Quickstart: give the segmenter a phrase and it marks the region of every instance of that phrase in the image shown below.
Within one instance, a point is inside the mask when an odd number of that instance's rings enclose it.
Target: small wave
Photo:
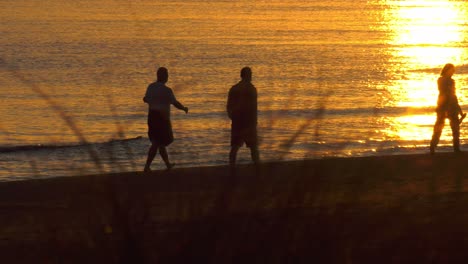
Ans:
[[[325,117],[338,117],[338,118],[354,116],[395,116],[406,115],[425,114],[429,114],[434,113],[435,107],[432,106],[428,107],[377,107],[359,108],[337,109],[321,109],[317,108],[309,109],[280,110],[269,110],[260,112],[261,115],[281,117],[283,116],[288,117],[294,116],[301,117],[305,117],[314,119],[317,118],[319,119]]]
[[[441,70],[443,66],[442,64],[440,67],[434,68],[427,68],[408,70],[411,72],[419,72],[436,74],[440,73]],[[456,65],[457,70],[457,74],[464,74],[468,73],[468,64],[464,64],[462,65]]]
[[[104,144],[108,144],[121,143],[130,141],[139,140],[143,138],[142,136],[138,136],[133,138],[117,139],[112,139],[108,141],[102,142],[85,143],[81,143],[73,144],[74,143],[66,144],[39,144],[31,145],[9,146],[0,146],[0,153],[4,153],[21,152],[28,151],[49,150],[60,149],[65,148],[80,147],[92,145]]]
[[[259,109],[259,118],[278,117],[303,117],[309,119],[320,119],[326,117],[336,117],[338,118],[354,116],[397,116],[404,115],[427,114],[432,114],[435,110],[435,105],[433,106],[414,107],[408,106],[375,107],[347,108],[322,108],[280,109],[282,108],[274,109]],[[225,111],[212,111],[206,112],[191,113],[190,117],[192,120],[201,119],[215,119],[219,120],[228,119],[227,115]],[[180,118],[187,118],[184,116],[176,116],[172,117],[176,120]]]

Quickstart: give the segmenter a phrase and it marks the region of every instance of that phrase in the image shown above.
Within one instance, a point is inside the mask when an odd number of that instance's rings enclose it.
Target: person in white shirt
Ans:
[[[144,168],[144,172],[151,172],[150,166],[158,151],[168,170],[175,165],[170,163],[166,148],[166,147],[172,143],[174,139],[173,134],[170,117],[170,104],[174,105],[175,107],[188,113],[188,108],[184,106],[178,101],[177,101],[171,88],[170,88],[165,85],[168,80],[168,70],[164,67],[160,67],[157,71],[157,81],[150,84],[147,88],[143,101],[149,105],[147,124],[148,122],[148,136],[152,144],[149,150],[146,164]]]

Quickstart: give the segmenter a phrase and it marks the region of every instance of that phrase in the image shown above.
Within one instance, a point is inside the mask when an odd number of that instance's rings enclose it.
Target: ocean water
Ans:
[[[19,180],[100,173],[142,170],[149,144],[146,132],[147,107],[142,101],[147,85],[154,80],[157,67],[168,67],[170,76],[168,84],[174,91],[178,100],[189,107],[189,115],[173,108],[172,113],[175,141],[168,149],[171,160],[181,167],[227,164],[228,159],[230,122],[225,113],[226,96],[229,88],[239,80],[239,70],[248,65],[253,69],[253,82],[259,92],[259,125],[261,159],[266,160],[290,160],[310,158],[389,155],[427,152],[435,116],[434,110],[437,96],[436,80],[443,65],[450,62],[457,66],[456,81],[459,100],[465,111],[468,98],[467,36],[468,3],[461,1],[310,0],[230,1],[160,0],[156,1],[90,0],[1,0],[0,49],[0,181]],[[451,151],[451,131],[447,124],[438,151]],[[239,163],[249,163],[249,150],[242,148],[239,153]],[[462,150],[467,148],[467,126],[462,124],[461,133]],[[164,169],[158,156],[153,163],[153,169]]]

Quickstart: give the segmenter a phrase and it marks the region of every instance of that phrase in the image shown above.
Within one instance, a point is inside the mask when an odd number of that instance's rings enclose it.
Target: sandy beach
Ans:
[[[468,243],[467,183],[466,162],[468,154],[437,153],[434,157],[427,154],[354,158],[336,158],[313,160],[264,163],[258,168],[243,164],[233,173],[225,166],[175,169],[144,174],[140,172],[72,177],[0,183],[0,251],[2,263],[458,263],[466,260]]]

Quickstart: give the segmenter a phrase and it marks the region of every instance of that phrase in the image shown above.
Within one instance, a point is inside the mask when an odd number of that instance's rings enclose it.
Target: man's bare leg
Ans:
[[[148,151],[148,154],[146,164],[144,168],[144,172],[149,172],[151,171],[150,167],[152,162],[154,159],[156,155],[158,150],[158,146],[154,144],[152,144]]]
[[[259,162],[259,154],[258,147],[256,146],[254,146],[250,148],[252,161],[257,165]]]
[[[231,148],[229,156],[229,165],[232,167],[234,167],[236,163],[237,153],[240,147],[238,146],[231,146]]]
[[[169,161],[169,159],[166,148],[164,146],[160,146],[159,149],[159,153],[165,164],[167,169],[171,169],[175,164],[171,164]]]

